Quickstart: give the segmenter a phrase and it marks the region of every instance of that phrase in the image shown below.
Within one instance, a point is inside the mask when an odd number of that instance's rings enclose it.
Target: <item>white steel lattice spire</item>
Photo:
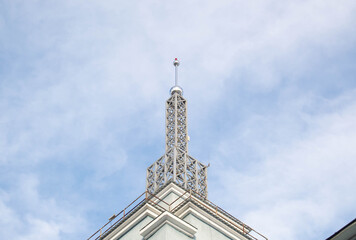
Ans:
[[[154,193],[161,187],[170,181],[172,181],[189,190],[193,190],[203,197],[207,199],[207,166],[201,163],[192,157],[188,155],[188,144],[187,121],[187,102],[183,97],[183,92],[182,88],[178,86],[178,67],[180,64],[177,58],[172,62],[175,67],[175,86],[172,87],[170,91],[171,96],[166,102],[166,139],[165,154],[154,163],[147,169],[147,185],[146,187],[149,192]]]

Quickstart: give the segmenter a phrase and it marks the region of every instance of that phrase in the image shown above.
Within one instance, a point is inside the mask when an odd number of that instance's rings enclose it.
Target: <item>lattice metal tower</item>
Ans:
[[[150,193],[154,193],[169,181],[172,181],[188,190],[192,190],[198,193],[204,198],[207,198],[208,194],[207,187],[207,166],[199,162],[199,161],[188,155],[188,141],[189,139],[187,131],[187,102],[185,98],[183,98],[183,92],[182,88],[178,86],[178,67],[180,64],[177,58],[172,62],[175,67],[175,84],[170,91],[171,96],[166,102],[166,129],[165,154],[154,163],[147,168],[147,175],[146,188]]]

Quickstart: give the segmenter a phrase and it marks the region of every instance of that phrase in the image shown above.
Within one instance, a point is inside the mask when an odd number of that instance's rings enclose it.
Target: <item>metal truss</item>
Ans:
[[[149,193],[154,193],[168,181],[172,181],[186,189],[195,191],[205,198],[207,198],[208,193],[207,188],[207,166],[199,162],[199,161],[188,155],[188,144],[187,121],[187,103],[182,95],[182,91],[171,91],[171,97],[166,102],[166,149],[165,154],[149,167],[147,169],[147,184],[146,188]]]

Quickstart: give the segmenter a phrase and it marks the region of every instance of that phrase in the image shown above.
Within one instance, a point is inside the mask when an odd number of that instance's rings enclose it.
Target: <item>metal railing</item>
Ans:
[[[138,197],[128,205],[128,206],[118,213],[113,215],[106,224],[105,224],[98,230],[88,238],[88,240],[93,239],[97,240],[104,236],[108,234],[111,229],[121,223],[128,216],[132,213],[140,206],[144,203],[149,203],[156,207],[156,208],[162,212],[166,211],[167,209],[158,204],[161,202],[165,204],[169,207],[169,204],[164,201],[153,194],[149,193],[150,192],[145,191]],[[158,203],[151,199],[156,199],[159,201]]]
[[[188,192],[186,189],[185,192],[180,196],[184,196],[186,193],[190,193],[188,198],[187,198],[177,206],[170,211],[174,212],[182,206],[187,200],[192,199],[202,206],[228,223],[243,233],[243,235],[246,235],[251,238],[255,240],[263,239],[268,240],[268,238],[263,235],[255,230],[251,227],[244,223],[227,212],[210,201],[205,198],[204,198],[198,193],[191,190]],[[256,238],[260,236],[261,238]],[[231,221],[231,219],[233,220],[235,221]],[[256,236],[253,235],[257,235],[257,237]],[[235,223],[237,222],[238,224]]]
[[[230,214],[205,198],[204,198],[198,193],[191,190],[190,191],[184,190],[185,192],[179,196],[173,202],[169,203],[165,202],[164,200],[149,192],[145,191],[125,208],[117,214],[115,214],[110,218],[110,220],[86,240],[98,240],[107,235],[113,228],[121,223],[131,214],[137,209],[145,203],[148,203],[152,205],[161,212],[168,211],[173,214],[181,207],[186,203],[191,200],[195,201],[196,204],[200,205],[207,210],[240,231],[240,233],[249,237],[254,240],[258,240],[262,238],[268,240],[267,238]],[[174,205],[179,199],[183,200],[175,206]],[[117,220],[114,222],[115,218]],[[162,207],[161,202],[163,205]]]

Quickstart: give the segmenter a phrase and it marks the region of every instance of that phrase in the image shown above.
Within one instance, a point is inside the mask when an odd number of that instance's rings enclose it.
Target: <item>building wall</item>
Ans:
[[[234,231],[228,226],[221,222],[216,222],[213,216],[206,216],[208,213],[201,209],[189,204],[178,210],[177,215],[170,213],[167,208],[167,212],[160,213],[157,209],[146,203],[145,208],[143,208],[141,212],[137,212],[136,216],[132,216],[126,220],[126,227],[123,225],[117,229],[116,238],[114,233],[107,237],[108,240],[143,240],[143,236],[151,240],[219,240],[248,239],[248,238]],[[157,199],[153,198],[161,207],[166,208],[168,205],[163,202],[171,203],[177,199],[172,208],[183,201],[179,196],[181,196],[180,190],[177,186],[173,185],[162,193],[157,195]],[[137,216],[145,216],[135,224],[136,220],[141,218]],[[181,214],[184,216],[181,220],[178,219]],[[158,198],[163,199],[164,200],[159,202]],[[132,227],[128,228],[129,225],[133,225]]]
[[[170,225],[166,223],[161,227],[160,227],[158,231],[151,236],[148,240],[191,240],[194,238],[191,238]]]
[[[178,195],[172,191],[173,192],[171,192],[164,197],[163,199],[166,203],[171,204],[173,201],[174,203],[169,207],[172,209],[173,209],[180,204],[183,200],[183,199],[178,197],[180,196]],[[168,208],[167,204],[161,202],[159,205],[160,205],[166,209],[168,210]]]
[[[196,238],[194,239],[199,240],[228,240],[232,239],[228,237],[205,222],[201,220],[192,214],[188,214],[184,219],[184,220],[198,229],[197,233],[195,234]]]
[[[113,240],[141,240],[142,238],[142,237],[139,232],[140,230],[150,222],[154,219],[149,216],[147,216],[144,218],[138,223],[125,233],[125,234],[118,238],[114,238]]]

